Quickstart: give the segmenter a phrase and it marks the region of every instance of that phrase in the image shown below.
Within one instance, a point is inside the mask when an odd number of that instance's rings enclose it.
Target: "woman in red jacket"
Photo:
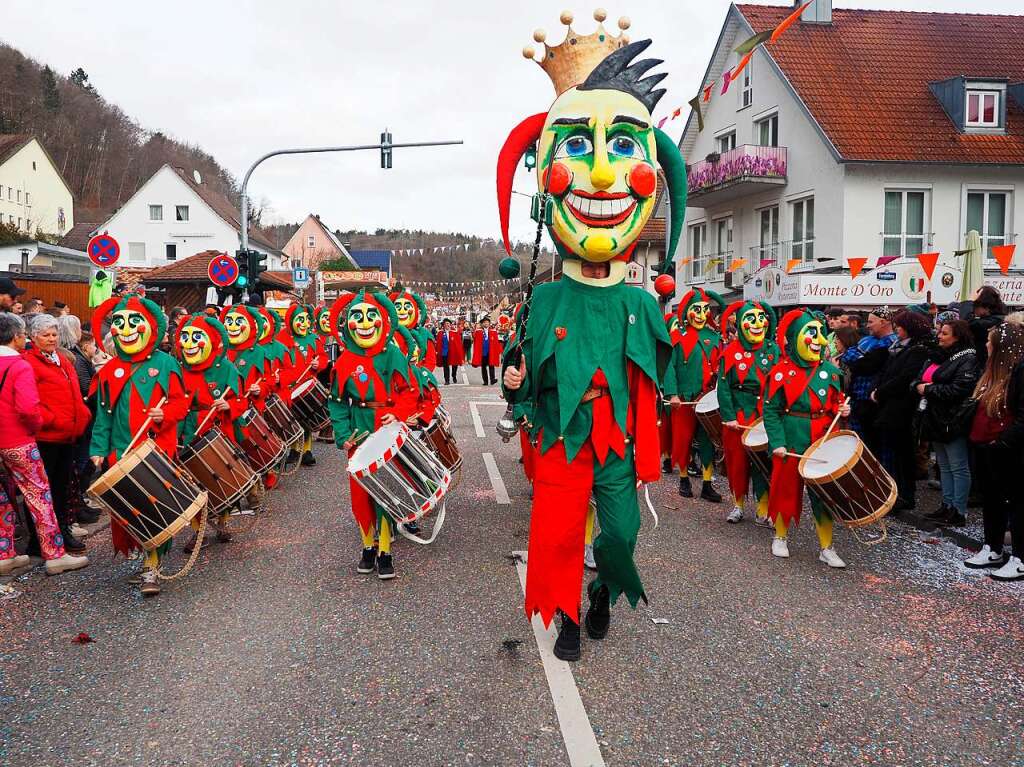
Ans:
[[[49,314],[37,314],[31,320],[27,330],[33,347],[24,354],[33,370],[39,395],[42,423],[36,435],[36,439],[52,492],[54,510],[66,549],[71,552],[84,551],[86,545],[72,535],[68,492],[74,455],[74,443],[85,431],[91,419],[91,414],[82,397],[73,358],[65,351],[58,348],[57,320]]]

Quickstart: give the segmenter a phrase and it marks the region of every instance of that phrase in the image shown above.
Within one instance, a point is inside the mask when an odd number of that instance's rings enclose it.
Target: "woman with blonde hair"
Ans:
[[[998,568],[990,574],[993,579],[1007,581],[1024,579],[1024,564],[1021,559],[1024,549],[1024,487],[1019,480],[1024,466],[1024,327],[1015,323],[1004,323],[990,329],[987,345],[988,357],[984,371],[976,386],[973,397],[976,407],[969,438],[975,447],[977,481],[983,495],[984,545],[980,552],[966,561],[965,565],[971,569]],[[1003,543],[1007,523],[1010,528],[1013,547],[1013,557],[1004,552]]]

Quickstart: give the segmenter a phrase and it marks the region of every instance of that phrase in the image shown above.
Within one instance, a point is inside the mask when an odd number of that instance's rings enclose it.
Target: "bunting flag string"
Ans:
[[[797,8],[773,29],[760,32],[740,43],[734,50],[741,57],[735,68],[727,69],[722,76],[722,85],[719,95],[725,95],[731,86],[740,76],[749,63],[754,52],[758,47],[775,43],[799,18],[813,0],[809,0]],[[701,103],[707,103],[711,100],[717,80],[715,79],[700,89],[697,95],[686,104],[696,113],[698,121],[698,132],[703,132],[704,126]],[[677,119],[683,112],[683,107],[678,107],[657,122],[657,128],[662,128],[667,122]]]
[[[417,248],[395,249],[390,250],[392,257],[409,256],[421,256],[427,253],[434,254],[439,253],[467,252],[470,250],[472,243],[460,243],[456,244],[423,247]]]

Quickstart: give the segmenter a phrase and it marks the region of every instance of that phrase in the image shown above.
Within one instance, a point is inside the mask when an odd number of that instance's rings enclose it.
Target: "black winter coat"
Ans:
[[[949,352],[940,349],[922,368],[912,385],[915,389],[922,380],[925,370],[932,364],[938,363],[939,367],[934,371],[931,384],[924,389],[927,406],[922,419],[922,438],[945,442],[948,438],[942,424],[949,424],[961,406],[973,392],[979,376],[976,351],[971,345],[963,344],[955,347]]]
[[[978,355],[978,371],[984,370],[988,355],[987,346],[988,334],[991,329],[1003,323],[1005,318],[1001,315],[990,315],[982,317],[970,316],[967,321],[974,339],[974,346]]]
[[[1000,435],[993,445],[995,447],[1010,449],[1016,452],[1020,463],[1024,464],[1024,361],[1016,367],[1010,381],[1007,393],[1007,407],[1013,419],[1011,423]]]
[[[930,339],[915,340],[895,353],[890,350],[888,358],[879,376],[874,395],[879,407],[875,420],[875,429],[881,432],[910,429],[920,398],[912,385],[932,352],[933,344]]]

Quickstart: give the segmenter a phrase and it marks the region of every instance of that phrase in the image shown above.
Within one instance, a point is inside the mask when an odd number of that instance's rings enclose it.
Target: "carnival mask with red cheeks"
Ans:
[[[397,321],[394,305],[382,294],[377,294],[361,291],[339,309],[343,312],[338,320],[339,332],[339,339],[345,347],[356,353],[373,356],[385,347],[392,337]],[[332,309],[332,316],[340,310]]]
[[[295,311],[291,321],[291,328],[294,335],[298,337],[304,337],[309,334],[311,327],[311,323],[309,315],[305,308],[301,307]]]
[[[158,305],[144,298],[137,296],[130,296],[126,298],[116,297],[107,300],[97,308],[93,318],[93,331],[97,338],[102,338],[106,331],[103,323],[109,320],[109,330],[118,358],[127,361],[136,361],[147,358],[155,349],[158,342],[162,339],[167,328],[167,319]]]
[[[827,344],[827,340],[822,323],[815,319],[802,326],[798,332],[797,339],[797,352],[801,360],[808,363],[817,363],[821,361]]]
[[[762,346],[770,327],[769,315],[761,306],[753,306],[740,314],[738,323],[740,333],[750,348],[756,348]]]
[[[331,335],[330,319],[330,315],[329,311],[325,309],[321,309],[318,313],[317,324],[321,333],[326,336]]]
[[[686,200],[685,164],[674,141],[653,126],[652,112],[665,90],[654,88],[666,74],[645,75],[662,61],[651,59],[635,60],[652,42],[648,40],[629,44],[624,35],[615,38],[601,27],[592,35],[579,35],[570,28],[565,43],[547,48],[538,62],[532,47],[523,50],[526,57],[535,60],[553,80],[558,96],[547,113],[528,118],[510,135],[498,160],[499,211],[506,248],[511,253],[507,232],[511,180],[519,157],[533,145],[538,163],[538,195],[550,194],[545,223],[563,261],[564,274],[571,279],[600,287],[622,283],[630,253],[654,209],[658,166],[664,168],[670,197],[677,201]],[[685,215],[685,205],[672,205],[669,253],[674,252]],[[602,22],[607,15],[600,9],[594,19]],[[533,37],[543,43],[546,35],[539,30]],[[562,23],[571,24],[572,14],[564,13]],[[540,204],[535,200],[535,220],[540,216]],[[624,31],[630,23],[624,18],[618,24]]]
[[[404,328],[411,329],[416,327],[419,323],[419,310],[415,300],[410,297],[406,294],[399,294],[393,301],[399,322]]]

